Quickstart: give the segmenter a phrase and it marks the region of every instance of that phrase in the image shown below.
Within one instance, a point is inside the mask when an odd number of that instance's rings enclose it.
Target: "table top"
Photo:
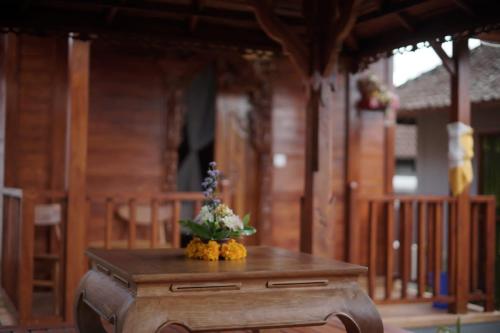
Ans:
[[[321,258],[307,254],[295,252],[277,248],[257,246],[249,246],[247,258],[241,260],[229,261],[222,260],[213,262],[185,258],[183,249],[112,250],[100,249],[88,249],[87,254],[92,261],[131,281],[138,283],[189,281],[201,281],[258,278],[285,278],[343,276],[353,276],[366,273],[366,267]]]

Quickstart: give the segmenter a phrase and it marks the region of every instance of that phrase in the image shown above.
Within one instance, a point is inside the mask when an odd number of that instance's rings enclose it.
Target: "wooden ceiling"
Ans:
[[[127,41],[143,45],[208,49],[212,48],[238,50],[244,52],[280,52],[282,48],[262,31],[247,0],[71,0],[2,0],[0,4],[0,26],[5,31],[13,31],[37,34],[61,34],[74,33],[81,38],[95,38],[114,41]],[[495,30],[500,27],[500,0],[363,0],[355,25],[343,46],[343,55],[360,63],[372,62],[381,56],[390,55],[394,49],[449,35],[456,37],[474,35],[486,31]],[[305,18],[303,7],[310,1],[328,1],[324,0],[274,0],[274,13],[301,37],[307,41],[309,28],[314,22]]]

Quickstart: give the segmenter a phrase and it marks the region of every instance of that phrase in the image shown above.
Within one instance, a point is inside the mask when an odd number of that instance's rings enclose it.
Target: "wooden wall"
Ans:
[[[286,156],[286,165],[281,168],[274,168],[273,179],[272,215],[272,233],[273,245],[295,250],[299,250],[300,208],[300,199],[302,195],[304,183],[304,162],[305,116],[306,105],[305,86],[294,68],[287,59],[278,60],[272,77],[273,93],[272,131],[273,135],[273,154],[282,154]]]
[[[164,178],[164,166],[163,155],[166,144],[166,97],[163,90],[162,71],[155,60],[147,55],[129,55],[117,50],[109,49],[93,43],[91,51],[90,88],[90,100],[87,185],[89,193],[106,191],[123,192],[159,192]]]
[[[65,93],[66,67],[66,49],[64,40],[55,38],[45,38],[21,35],[17,39],[17,60],[15,72],[16,99],[7,112],[6,178],[5,182],[7,186],[41,189],[62,189],[64,182],[64,158],[65,116],[66,98]]]

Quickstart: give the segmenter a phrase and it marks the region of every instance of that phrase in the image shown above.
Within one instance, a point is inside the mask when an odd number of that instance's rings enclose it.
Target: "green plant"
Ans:
[[[460,333],[461,331],[461,321],[460,317],[458,317],[456,323],[456,329],[454,330],[448,327],[442,326],[437,328],[437,333]]]

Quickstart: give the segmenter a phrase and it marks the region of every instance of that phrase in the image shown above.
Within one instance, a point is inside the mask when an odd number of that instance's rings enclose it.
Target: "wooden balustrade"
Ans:
[[[181,209],[189,205],[191,215],[186,218],[193,218],[201,207],[205,196],[200,192],[169,192],[167,193],[128,193],[112,194],[101,193],[89,194],[87,198],[89,209],[89,218],[88,225],[100,220],[104,220],[104,231],[101,242],[94,240],[89,242],[89,246],[96,247],[114,248],[125,247],[115,228],[120,225],[117,221],[121,221],[127,233],[126,248],[130,249],[147,247],[151,248],[164,247],[180,247],[180,226],[178,222],[181,218]],[[138,233],[138,227],[145,229],[149,234],[148,239],[140,239]],[[137,215],[140,208],[145,215],[141,217]],[[104,210],[98,210],[99,205],[104,205]],[[125,210],[127,217],[119,214]],[[160,230],[169,231],[168,235]],[[95,233],[89,237],[96,237]],[[162,217],[161,211],[165,213]]]
[[[378,303],[400,303],[437,301],[443,303],[454,303],[456,299],[453,293],[458,274],[470,274],[471,278],[470,286],[463,286],[470,289],[469,301],[482,302],[486,311],[493,311],[495,224],[495,202],[493,196],[472,196],[470,205],[471,215],[471,230],[459,230],[470,235],[471,257],[470,272],[457,272],[456,267],[457,260],[456,253],[457,207],[455,198],[446,196],[399,196],[389,195],[371,198],[361,198],[356,195],[350,197],[355,199],[359,211],[366,209],[367,214],[357,214],[358,220],[349,222],[356,224],[356,230],[365,230],[366,238],[349,236],[360,241],[358,251],[365,251],[365,256],[356,257],[356,261],[368,265],[367,289],[370,296]],[[351,244],[349,248],[356,247]]]
[[[19,322],[23,324],[31,322],[46,320],[58,321],[62,319],[56,313],[43,316],[33,312],[34,266],[35,259],[40,255],[35,256],[35,224],[36,216],[35,212],[37,205],[59,203],[62,207],[61,212],[65,211],[66,203],[66,193],[55,191],[38,191],[7,188],[2,188],[2,194],[4,202],[3,215],[2,273],[2,286],[8,298],[7,302],[16,310]],[[54,308],[60,306],[61,299],[54,297]],[[58,284],[52,287],[62,289],[62,279],[57,277]],[[62,214],[60,224],[64,229],[65,215]],[[58,264],[63,265],[62,259]],[[59,275],[62,270],[57,270]],[[64,245],[60,244],[60,249]]]

